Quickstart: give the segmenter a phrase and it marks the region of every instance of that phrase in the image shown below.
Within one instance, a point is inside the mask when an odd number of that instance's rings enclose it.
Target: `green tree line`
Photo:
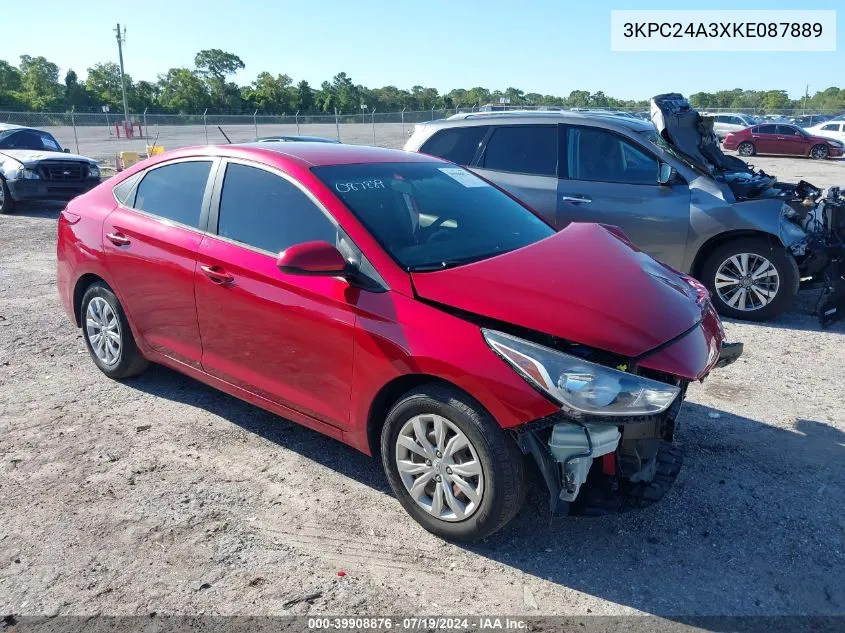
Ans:
[[[296,83],[289,75],[261,72],[250,85],[239,85],[231,78],[246,66],[237,55],[218,49],[202,50],[196,55],[193,68],[171,68],[155,81],[135,80],[127,74],[124,78],[130,111],[137,114],[145,109],[152,113],[196,113],[239,114],[257,111],[263,114],[291,114],[298,111],[302,114],[333,113],[336,107],[342,113],[361,112],[362,105],[379,112],[466,108],[497,102],[504,97],[513,105],[646,109],[648,100],[622,100],[597,92],[574,90],[567,96],[530,93],[511,87],[503,91],[479,87],[454,89],[446,93],[419,85],[406,89],[389,86],[370,88],[356,83],[343,71],[316,87],[303,80]],[[88,69],[84,83],[73,70],[68,70],[61,82],[58,65],[41,56],[22,55],[17,66],[0,59],[0,109],[22,111],[100,111],[105,104],[114,112],[122,112],[123,106],[119,67],[113,62],[98,63]],[[688,95],[692,105],[701,108],[753,108],[763,112],[797,108],[845,110],[845,89],[831,87],[806,99],[791,100],[785,90],[750,91],[738,89]]]

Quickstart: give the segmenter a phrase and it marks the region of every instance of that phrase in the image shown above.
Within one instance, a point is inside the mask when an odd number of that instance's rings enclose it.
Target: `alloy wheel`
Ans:
[[[0,207],[1,209],[5,202],[5,192],[4,187],[2,182],[0,182]]]
[[[812,158],[817,159],[823,159],[827,157],[829,152],[827,145],[817,145],[812,148],[811,153]]]
[[[738,149],[738,153],[743,156],[751,156],[754,152],[754,148],[752,144],[748,142],[745,142],[740,145]]]
[[[480,506],[484,492],[484,474],[478,454],[468,437],[454,424],[446,418],[435,414],[423,414],[412,417],[402,427],[398,435],[395,448],[395,460],[400,477],[405,488],[417,505],[436,518],[446,521],[461,521],[471,516]]]
[[[91,348],[98,359],[106,365],[113,365],[119,361],[121,346],[121,334],[120,323],[116,313],[105,299],[101,297],[95,297],[89,302],[86,312],[86,330]]]
[[[722,262],[715,274],[715,288],[721,300],[727,305],[735,309],[748,312],[763,308],[774,300],[780,287],[780,277],[776,268],[771,261],[761,255],[753,253],[737,253]]]

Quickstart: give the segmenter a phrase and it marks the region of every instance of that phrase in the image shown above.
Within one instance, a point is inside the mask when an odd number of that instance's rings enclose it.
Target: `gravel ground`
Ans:
[[[738,362],[691,387],[680,418],[679,438],[688,456],[675,487],[662,501],[649,509],[601,519],[549,519],[540,481],[517,519],[501,533],[469,548],[447,544],[425,532],[405,514],[389,490],[378,463],[338,443],[157,366],[125,384],[109,380],[96,369],[59,305],[54,274],[56,209],[38,208],[0,217],[0,531],[0,614],[144,614],[148,613],[263,614],[655,614],[664,616],[786,614],[845,615],[845,505],[844,322],[822,332],[809,314],[816,293],[804,293],[794,311],[767,325],[726,322],[729,338],[745,342],[745,354]]]

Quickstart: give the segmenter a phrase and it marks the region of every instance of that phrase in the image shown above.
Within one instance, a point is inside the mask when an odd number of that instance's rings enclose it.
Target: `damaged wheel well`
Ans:
[[[784,246],[781,242],[775,235],[761,231],[749,230],[735,230],[718,234],[705,242],[701,247],[695,257],[690,272],[693,277],[700,279],[703,267],[708,258],[713,251],[724,244],[728,242],[743,238],[753,237],[766,239],[771,241],[773,245]]]

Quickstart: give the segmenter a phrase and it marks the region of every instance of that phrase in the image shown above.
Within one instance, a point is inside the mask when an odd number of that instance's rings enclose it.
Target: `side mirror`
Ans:
[[[68,148],[64,148],[63,151],[65,153],[70,153],[70,149]]]
[[[657,181],[662,185],[667,185],[672,183],[677,176],[676,170],[669,164],[660,162],[659,165],[659,169]]]
[[[324,241],[315,241],[298,244],[290,247],[281,253],[277,261],[277,266],[283,273],[298,275],[323,276],[336,276],[345,274],[347,270],[347,262],[336,247]]]

